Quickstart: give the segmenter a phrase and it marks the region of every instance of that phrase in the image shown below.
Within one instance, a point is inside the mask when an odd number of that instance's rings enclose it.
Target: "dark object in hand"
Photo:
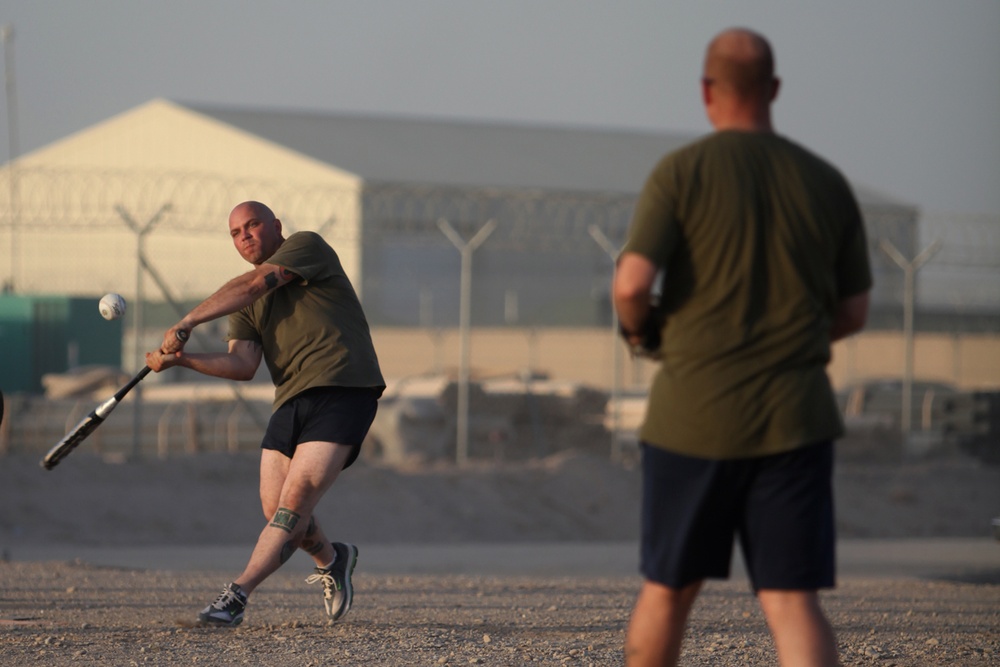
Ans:
[[[636,332],[627,331],[624,327],[620,327],[620,333],[629,345],[630,350],[633,356],[647,358],[656,360],[660,358],[660,349],[662,341],[662,327],[664,323],[664,313],[658,308],[654,306],[650,311],[640,330]],[[629,339],[637,335],[641,340],[636,344]]]

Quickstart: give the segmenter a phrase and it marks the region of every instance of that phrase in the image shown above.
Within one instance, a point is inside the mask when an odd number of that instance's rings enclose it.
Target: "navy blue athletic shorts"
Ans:
[[[313,441],[331,442],[351,446],[352,451],[343,468],[349,467],[358,457],[361,447],[376,414],[379,392],[371,388],[341,387],[315,387],[301,392],[281,405],[271,416],[262,443],[262,448],[278,451],[291,458],[298,444]]]
[[[706,578],[728,579],[734,539],[738,536],[753,589],[814,590],[835,586],[835,533],[832,484],[833,442],[827,441],[770,456],[732,460],[711,460],[680,455],[642,443],[643,486],[640,571],[647,579],[676,589]]]

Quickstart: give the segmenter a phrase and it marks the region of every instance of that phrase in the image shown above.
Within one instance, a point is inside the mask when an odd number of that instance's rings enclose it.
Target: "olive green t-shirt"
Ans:
[[[289,236],[266,263],[282,267],[296,274],[300,278],[272,291],[249,306],[229,316],[228,340],[250,340],[261,344],[264,358],[275,386],[274,408],[306,389],[322,386],[367,387],[383,390],[385,386],[372,341],[368,324],[360,303],[335,251],[318,235],[312,232],[301,232]]]
[[[651,173],[639,198],[625,251],[642,254],[663,270],[662,304],[667,314],[662,331],[661,364],[655,376],[640,437],[646,442],[682,454],[712,459],[744,458],[777,453],[842,435],[843,427],[825,367],[831,358],[829,331],[837,302],[869,290],[872,283],[866,239],[859,208],[848,183],[836,169],[798,144],[771,133],[724,131],[706,137],[663,158]]]

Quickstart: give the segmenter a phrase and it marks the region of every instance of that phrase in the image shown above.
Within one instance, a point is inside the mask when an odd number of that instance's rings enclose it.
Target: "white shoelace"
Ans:
[[[313,584],[322,581],[324,585],[325,590],[328,594],[332,594],[336,587],[336,581],[332,575],[328,573],[316,573],[307,577],[305,581],[308,584]]]
[[[242,600],[236,592],[227,587],[223,591],[215,601],[212,606],[220,610],[225,608],[231,600],[234,600],[245,608],[246,603]]]

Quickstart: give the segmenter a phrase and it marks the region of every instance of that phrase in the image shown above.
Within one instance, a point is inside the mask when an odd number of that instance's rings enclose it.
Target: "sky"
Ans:
[[[698,97],[698,81],[705,44],[720,30],[740,24],[760,31],[772,41],[783,87],[773,114],[778,131],[813,148],[842,169],[851,180],[932,214],[1000,214],[1000,0],[703,0],[698,2],[562,0],[288,0],[284,1],[142,0],[0,0],[0,23],[14,28],[5,52],[4,67],[13,64],[15,92],[0,109],[0,158],[10,159],[9,99],[16,103],[16,145],[21,155],[158,97],[193,103],[558,126],[612,128],[699,133],[709,131]]]

